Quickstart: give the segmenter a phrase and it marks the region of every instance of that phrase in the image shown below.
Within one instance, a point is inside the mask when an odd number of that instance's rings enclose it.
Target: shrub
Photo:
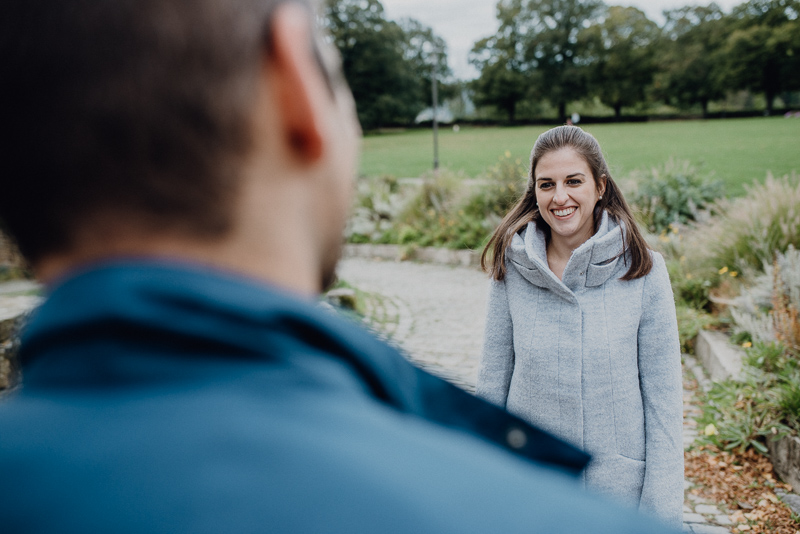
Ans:
[[[767,454],[766,439],[790,434],[792,430],[784,423],[785,419],[777,403],[773,382],[767,382],[758,374],[750,374],[742,381],[727,380],[713,384],[707,395],[702,414],[697,421],[701,429],[705,427],[705,432],[701,435],[702,439],[724,450],[737,449],[740,453],[751,447],[763,454]]]
[[[356,243],[366,243],[374,241],[390,227],[392,220],[402,208],[405,201],[398,180],[392,176],[382,176],[377,178],[359,178],[356,184],[356,190],[352,215],[349,220],[346,235],[349,242]]]
[[[696,272],[711,272],[717,269],[724,268],[741,273],[757,273],[763,270],[763,265],[772,263],[775,252],[785,252],[789,246],[800,247],[800,180],[796,174],[777,179],[768,174],[765,182],[746,187],[747,195],[732,200],[722,199],[713,206],[716,215],[703,223],[699,224],[685,235],[685,252],[688,262]]]
[[[676,309],[681,347],[682,352],[690,353],[694,353],[694,341],[700,330],[708,327],[718,322],[712,315],[702,310],[687,305],[683,303],[678,303]]]
[[[769,373],[782,373],[787,370],[791,370],[794,366],[791,362],[792,360],[787,358],[787,354],[784,346],[779,343],[757,343],[753,347],[751,342],[746,352],[745,363],[750,366]]]
[[[765,344],[780,342],[796,354],[800,354],[800,279],[800,252],[790,244],[785,253],[776,252],[773,263],[764,265],[762,274],[754,278],[751,286],[742,290],[741,294],[734,300],[731,313],[738,331],[748,333],[753,340]]]
[[[631,203],[638,212],[640,221],[651,233],[667,232],[671,225],[685,224],[698,219],[702,210],[707,209],[723,195],[723,181],[702,173],[689,162],[670,159],[663,166],[651,168],[649,172],[636,171],[631,175],[636,186],[630,197]]]
[[[359,188],[359,194],[348,238],[350,242],[373,242],[425,246],[439,246],[458,249],[480,249],[501,219],[525,190],[527,172],[519,160],[512,160],[506,155],[479,180],[470,180],[446,170],[426,174],[412,192],[404,192],[385,178],[377,181],[364,181]],[[392,207],[386,206],[390,200],[396,204]]]
[[[763,441],[772,434],[777,436],[800,432],[800,288],[800,253],[790,244],[784,254],[776,253],[773,263],[764,265],[764,273],[754,278],[751,287],[744,289],[733,302],[732,313],[739,340],[747,339],[744,375],[742,382],[729,381],[713,385],[700,422],[713,426],[707,437],[713,444],[727,449],[751,447],[761,452],[767,452]]]

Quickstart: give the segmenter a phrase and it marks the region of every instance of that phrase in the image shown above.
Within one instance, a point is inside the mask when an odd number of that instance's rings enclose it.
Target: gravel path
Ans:
[[[344,259],[340,264],[338,272],[341,279],[370,294],[366,300],[368,316],[375,328],[388,334],[392,342],[404,349],[411,360],[429,371],[473,392],[476,383],[484,330],[488,285],[488,277],[475,268],[446,266],[416,263],[357,259]]]
[[[484,330],[488,285],[488,277],[475,268],[445,266],[429,264],[348,258],[339,263],[339,277],[366,294],[367,315],[374,328],[384,333],[405,352],[412,361],[433,373],[473,392],[476,383]],[[693,495],[691,482],[685,481],[686,497],[684,509],[684,532],[696,534],[727,534],[731,530],[723,526],[729,522],[725,508]],[[685,387],[684,396],[685,411],[684,446],[689,447],[697,436],[694,419],[698,409],[693,405],[693,391]],[[703,371],[693,358],[685,356],[686,384],[694,376],[702,377]]]

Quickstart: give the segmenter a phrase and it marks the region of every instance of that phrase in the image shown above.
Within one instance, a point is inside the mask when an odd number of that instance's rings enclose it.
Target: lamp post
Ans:
[[[438,122],[437,118],[438,106],[438,96],[437,75],[436,70],[438,62],[438,53],[434,51],[433,56],[432,79],[432,98],[433,120],[433,131],[434,153],[433,167],[434,172],[438,172],[439,165],[438,146]]]

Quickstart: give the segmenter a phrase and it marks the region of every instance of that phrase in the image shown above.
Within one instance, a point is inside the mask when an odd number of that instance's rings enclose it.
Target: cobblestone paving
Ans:
[[[344,259],[340,264],[338,273],[341,279],[370,294],[366,300],[368,317],[376,329],[385,332],[393,342],[405,350],[410,359],[427,370],[473,392],[477,378],[485,320],[484,316],[487,302],[488,278],[477,269],[416,263],[355,259]]]
[[[474,391],[481,351],[488,284],[487,276],[474,268],[442,266],[427,264],[370,260],[350,258],[342,261],[339,268],[339,277],[366,294],[367,315],[374,328],[384,332],[392,341],[403,349],[411,360],[425,369],[470,391]],[[692,484],[685,480],[684,531],[693,534],[728,534],[730,521],[724,507],[702,499],[691,493]],[[684,425],[684,447],[690,446],[698,435],[694,418],[699,410],[693,405],[693,391],[684,389],[685,418]],[[705,383],[701,369],[693,358],[685,357],[685,371]]]

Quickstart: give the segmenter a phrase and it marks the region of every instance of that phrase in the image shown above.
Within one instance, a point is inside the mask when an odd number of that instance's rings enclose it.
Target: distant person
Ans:
[[[315,296],[333,279],[356,170],[359,133],[352,100],[335,61],[313,28],[314,15],[304,2],[257,0],[7,0],[0,16],[3,142],[0,216],[50,293],[27,328],[21,345],[24,387],[0,403],[0,529],[10,533],[267,533],[517,532],[610,533],[667,532],[656,523],[582,492],[576,478],[588,458],[582,452],[411,366],[396,351],[353,324],[319,309]]]
[[[533,147],[528,187],[522,198],[498,226],[483,253],[482,264],[492,278],[484,347],[476,394],[590,452],[594,457],[582,477],[587,487],[651,512],[677,527],[681,524],[683,499],[682,392],[680,351],[673,295],[663,257],[648,248],[593,136],[574,126],[561,126],[542,133]]]

